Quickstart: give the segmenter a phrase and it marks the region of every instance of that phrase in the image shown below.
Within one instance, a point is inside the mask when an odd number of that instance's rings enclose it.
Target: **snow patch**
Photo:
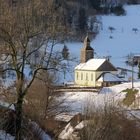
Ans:
[[[72,133],[74,130],[75,129],[71,126],[70,122],[60,134],[58,138],[66,140],[64,139],[71,139],[72,135]]]
[[[8,135],[5,131],[1,130],[0,131],[0,140],[15,140],[15,138],[9,134]]]

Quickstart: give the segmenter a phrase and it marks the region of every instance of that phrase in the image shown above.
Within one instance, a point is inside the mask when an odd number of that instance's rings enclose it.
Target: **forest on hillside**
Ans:
[[[94,38],[98,32],[100,27],[99,27],[101,23],[102,22],[97,19],[96,20],[96,15],[110,14],[112,13],[118,16],[123,15],[125,14],[125,10],[123,9],[123,5],[126,4],[138,4],[140,1],[140,0],[54,0],[54,4],[56,5],[56,8],[61,8],[63,12],[63,19],[66,26],[70,31],[70,36],[68,36],[69,40],[72,39],[81,41],[85,35],[87,33],[93,37],[91,38]]]
[[[123,4],[136,4],[140,2],[140,0],[53,0],[54,6],[56,11],[59,9],[61,11],[61,15],[60,15],[62,23],[66,26],[68,31],[67,38],[68,41],[72,40],[76,40],[81,41],[87,33],[92,36],[93,39],[99,31],[100,22],[102,21],[98,21],[96,18],[96,15],[103,14],[108,14],[112,13],[118,16],[123,15],[125,14],[125,10],[123,8]],[[15,6],[18,1],[16,0],[15,0],[8,0],[11,1]],[[23,0],[19,0],[21,1]]]

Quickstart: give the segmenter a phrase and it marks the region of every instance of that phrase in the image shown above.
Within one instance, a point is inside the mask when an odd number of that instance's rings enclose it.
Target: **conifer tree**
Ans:
[[[81,30],[85,30],[87,26],[87,19],[86,12],[84,8],[80,8],[79,11],[78,24],[78,28]]]
[[[62,51],[62,56],[65,60],[69,58],[69,50],[65,44]]]
[[[98,10],[100,7],[101,1],[99,0],[89,0],[89,2],[94,9]]]

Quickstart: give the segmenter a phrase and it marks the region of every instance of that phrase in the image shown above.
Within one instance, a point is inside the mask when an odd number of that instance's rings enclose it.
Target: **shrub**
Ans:
[[[140,130],[139,126],[136,121],[136,120],[131,119],[133,120],[128,119],[127,115],[122,111],[112,106],[108,107],[106,107],[102,110],[89,110],[87,114],[84,115],[89,116],[85,118],[87,119],[88,117],[88,122],[85,126],[85,127],[80,134],[81,138],[81,140],[139,140],[140,136]]]
[[[112,12],[118,16],[123,15],[125,15],[125,11],[122,5],[121,4],[117,6],[112,9]]]
[[[122,4],[120,4],[118,5],[114,7],[115,6],[111,7],[108,6],[104,7],[100,7],[100,9],[98,11],[103,14],[108,14],[113,13],[118,16],[125,15],[126,13],[124,9]]]
[[[138,0],[128,0],[128,2],[126,3],[131,4],[138,4]]]
[[[126,92],[126,97],[123,101],[123,104],[127,106],[130,106],[135,100],[135,96],[138,92],[138,90],[134,89],[135,90],[131,89],[127,89],[122,92]]]
[[[16,116],[15,111],[11,110],[7,108],[0,108],[0,130],[4,130],[3,131],[7,133],[5,134],[11,134],[9,135],[15,136],[15,122]],[[22,133],[22,137],[21,140],[27,139],[30,140],[40,140],[41,133],[38,128],[35,132],[33,128],[31,128],[30,121],[24,116],[23,115],[23,120],[21,129]]]

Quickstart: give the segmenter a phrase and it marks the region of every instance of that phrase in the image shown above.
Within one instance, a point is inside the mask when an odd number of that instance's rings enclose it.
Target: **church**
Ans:
[[[94,58],[94,50],[90,45],[90,41],[88,37],[86,37],[84,41],[84,45],[82,49],[81,50],[81,60],[80,64],[75,67],[75,85],[82,86],[89,86],[94,87],[109,86],[114,84],[118,84],[122,82],[122,80],[116,76],[117,72],[117,69],[106,59],[98,59]]]

